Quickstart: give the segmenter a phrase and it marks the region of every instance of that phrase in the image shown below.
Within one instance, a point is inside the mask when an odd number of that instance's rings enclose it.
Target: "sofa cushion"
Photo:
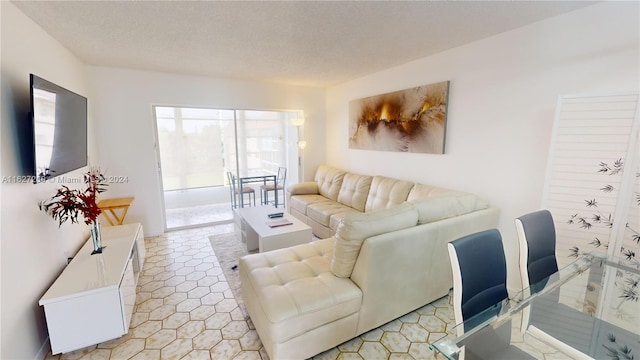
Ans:
[[[322,202],[317,202],[310,204],[307,208],[307,217],[313,220],[319,224],[326,227],[330,227],[330,219],[332,215],[352,212],[356,212],[356,210],[348,206],[339,203],[334,201],[327,200]]]
[[[291,197],[288,204],[290,209],[294,209],[300,213],[306,215],[308,206],[315,203],[321,202],[325,202],[328,200],[325,197],[317,194],[313,195],[298,195]]]
[[[317,182],[313,181],[304,182],[292,184],[287,187],[287,192],[291,195],[317,194],[318,194],[318,186]]]
[[[396,179],[379,176],[374,176],[366,202],[365,212],[373,211],[388,208],[392,206],[400,204],[406,201],[408,195],[414,184],[414,183]]]
[[[408,203],[416,200],[434,196],[447,195],[463,194],[462,192],[445,188],[438,187],[424,184],[416,183],[408,194],[407,199]]]
[[[337,201],[345,205],[353,208],[361,212],[364,212],[367,198],[373,178],[372,176],[360,175],[358,174],[346,173],[343,180],[338,196]]]
[[[413,201],[418,199],[422,199],[439,194],[443,192],[450,192],[451,190],[441,188],[429,185],[422,184],[416,183],[409,193],[407,197],[407,201]]]
[[[414,226],[417,224],[418,214],[415,208],[409,202],[386,209],[367,213],[351,213],[345,214],[337,229],[331,263],[331,271],[335,276],[342,277],[350,277],[357,259],[362,244],[365,239],[373,236]]]
[[[489,207],[489,203],[485,200],[473,194],[461,192],[455,192],[453,191],[447,194],[437,195],[424,198],[420,198],[411,202],[415,207],[418,212],[418,224],[424,224],[444,219],[469,213],[475,211],[485,209]]]
[[[342,184],[345,173],[346,172],[337,168],[326,165],[320,165],[316,172],[315,179],[318,185],[318,190],[319,194],[329,199],[336,201]]]
[[[362,292],[351,280],[335,277],[330,271],[330,262],[334,239],[330,238],[296,246],[247,256],[240,260],[240,272],[248,282],[243,282],[242,287],[250,286],[255,294],[261,310],[270,324],[268,337],[274,342],[281,343],[320,326],[332,322],[359,311],[362,300]]]

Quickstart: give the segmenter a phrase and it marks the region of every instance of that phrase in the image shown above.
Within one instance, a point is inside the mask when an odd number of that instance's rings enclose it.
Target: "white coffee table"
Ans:
[[[272,206],[260,206],[258,207],[251,207],[239,208],[235,210],[238,217],[238,222],[240,235],[245,243],[249,252],[257,250],[263,252],[292,246],[307,243],[312,241],[312,233],[310,227],[281,208],[276,208]],[[284,212],[283,218],[292,222],[293,224],[271,228],[267,223],[270,219],[267,215],[275,212]]]

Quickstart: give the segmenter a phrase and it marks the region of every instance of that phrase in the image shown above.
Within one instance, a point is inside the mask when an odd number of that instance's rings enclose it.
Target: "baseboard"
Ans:
[[[45,358],[48,354],[51,347],[50,346],[50,339],[48,336],[45,341],[40,348],[38,352],[34,358],[34,360],[44,360]]]

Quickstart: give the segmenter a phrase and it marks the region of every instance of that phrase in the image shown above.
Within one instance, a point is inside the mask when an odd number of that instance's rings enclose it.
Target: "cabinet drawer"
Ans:
[[[48,303],[44,308],[47,324],[49,331],[50,341],[53,354],[70,351],[116,338],[124,334],[122,323],[122,309],[118,300],[118,293],[117,288],[107,290],[79,296],[68,300]]]

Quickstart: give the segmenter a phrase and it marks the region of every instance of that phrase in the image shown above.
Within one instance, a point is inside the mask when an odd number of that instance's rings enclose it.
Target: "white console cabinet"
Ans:
[[[141,224],[137,223],[102,228],[102,243],[104,247],[102,254],[91,255],[93,248],[91,238],[87,241],[40,300],[39,304],[44,307],[45,315],[53,354],[64,353],[120,337],[128,332],[136,297],[136,286],[145,256],[144,234]]]

